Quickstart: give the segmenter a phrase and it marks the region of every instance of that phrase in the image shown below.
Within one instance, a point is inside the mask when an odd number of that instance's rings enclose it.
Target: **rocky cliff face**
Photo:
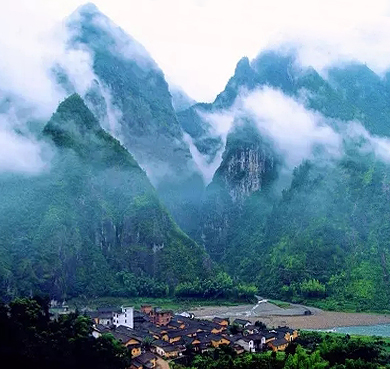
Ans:
[[[223,259],[226,255],[227,247],[234,232],[234,225],[239,222],[252,195],[264,191],[268,191],[277,176],[278,161],[270,146],[250,123],[245,123],[235,129],[229,134],[222,163],[215,174],[213,180],[207,188],[202,208],[204,214],[201,229],[201,239],[211,256],[217,259]]]
[[[236,150],[226,162],[223,175],[221,172],[221,177],[233,203],[242,204],[246,197],[250,196],[254,192],[261,190],[264,178],[269,172],[273,170],[274,164],[274,159],[268,156],[264,147],[255,144],[253,147],[240,148]]]

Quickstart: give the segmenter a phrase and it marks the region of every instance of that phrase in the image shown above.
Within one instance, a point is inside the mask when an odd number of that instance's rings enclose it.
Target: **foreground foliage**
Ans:
[[[296,342],[290,344],[285,352],[275,353],[271,352],[259,353],[247,353],[240,355],[236,355],[234,351],[228,347],[222,347],[211,352],[196,356],[192,359],[186,368],[197,369],[253,369],[257,368],[280,369],[361,369],[390,368],[390,356],[389,351],[390,343],[379,338],[372,338],[364,340],[360,338],[353,338],[349,336],[335,335],[328,335],[320,333],[302,333]],[[173,367],[179,369],[184,367],[178,364]]]
[[[109,335],[104,335],[96,339],[92,335],[92,323],[89,318],[75,314],[64,315],[55,320],[50,319],[47,301],[38,297],[33,299],[17,299],[8,305],[0,304],[0,352],[2,363],[2,368],[34,368],[47,369],[51,368],[66,369],[72,368],[119,369],[128,367],[130,363],[129,351]]]

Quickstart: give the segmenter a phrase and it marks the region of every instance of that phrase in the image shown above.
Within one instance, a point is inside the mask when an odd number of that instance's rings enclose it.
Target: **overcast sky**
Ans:
[[[349,0],[266,0],[95,0],[95,4],[118,25],[144,45],[165,73],[169,82],[179,85],[191,96],[199,101],[211,101],[223,89],[237,62],[242,56],[254,57],[262,49],[285,42],[299,42],[302,62],[321,68],[333,62],[348,59],[355,59],[366,63],[378,73],[383,72],[390,64],[390,1],[378,0],[363,1]],[[1,55],[0,68],[10,68],[20,74],[20,83],[39,83],[39,77],[23,75],[25,63],[39,63],[40,53],[45,53],[50,46],[44,44],[45,35],[60,21],[86,1],[71,0],[1,0],[0,25],[0,51],[8,50]]]

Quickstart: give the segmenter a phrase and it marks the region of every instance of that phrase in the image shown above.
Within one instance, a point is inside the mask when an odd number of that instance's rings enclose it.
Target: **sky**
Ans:
[[[94,0],[98,8],[142,44],[149,52],[164,72],[170,84],[180,85],[186,93],[198,101],[212,101],[223,88],[233,73],[236,64],[243,55],[253,59],[261,50],[287,43],[298,48],[301,62],[321,70],[332,64],[352,59],[365,63],[378,73],[383,73],[390,65],[390,1],[378,0],[365,1],[337,0],[294,0],[275,0],[271,1],[251,0]],[[0,50],[2,55],[0,67],[22,87],[26,89],[43,80],[37,71],[23,67],[28,63],[37,66],[46,60],[50,60],[51,50],[57,47],[48,36],[58,23],[86,1],[72,0],[1,0],[0,27]],[[35,89],[30,87],[32,97]]]

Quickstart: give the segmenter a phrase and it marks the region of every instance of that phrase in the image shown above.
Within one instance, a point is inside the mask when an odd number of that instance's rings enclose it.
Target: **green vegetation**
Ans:
[[[361,338],[344,335],[325,334],[313,332],[302,332],[299,338],[288,346],[285,352],[245,353],[239,356],[229,347],[223,347],[192,358],[186,367],[179,365],[174,365],[174,369],[188,368],[195,369],[252,369],[256,368],[283,369],[366,369],[389,368],[390,356],[389,350],[390,340],[379,338]]]
[[[94,310],[101,307],[114,306],[133,306],[139,310],[142,304],[151,304],[165,309],[169,309],[178,312],[185,311],[205,306],[235,306],[239,304],[247,304],[247,301],[240,301],[220,298],[214,299],[204,299],[188,298],[190,299],[171,297],[158,298],[144,297],[133,298],[119,297],[108,297],[90,298],[76,297],[68,301],[68,304],[71,309],[79,309],[85,307],[87,307]]]
[[[0,213],[0,290],[2,298],[9,299],[19,295],[29,295],[35,292],[45,292],[58,299],[80,296],[166,296],[179,283],[212,277],[214,267],[203,250],[178,228],[161,202],[146,175],[126,149],[116,140],[103,130],[96,119],[78,95],[72,95],[61,104],[43,131],[45,139],[56,144],[56,150],[49,171],[37,177],[1,176]]]
[[[311,160],[300,164],[293,172],[291,184],[284,178],[280,169],[284,165],[283,158],[274,153],[273,143],[254,130],[248,116],[243,123],[229,132],[222,162],[206,192],[202,205],[202,225],[197,239],[203,241],[211,257],[224,267],[229,274],[239,281],[256,285],[261,295],[276,299],[318,306],[324,309],[387,312],[390,295],[389,271],[390,249],[389,239],[390,217],[388,205],[390,166],[372,153],[372,142],[365,137],[354,138],[343,136],[343,155],[337,158],[327,159],[320,147],[314,152]],[[250,63],[245,57],[238,63],[235,74],[229,81],[225,89],[207,110],[229,109],[243,87],[251,91],[266,85],[280,89],[289,96],[301,98],[304,90],[306,107],[327,117],[340,119],[332,127],[342,135],[346,128],[343,121],[357,119],[372,134],[390,136],[390,115],[388,97],[390,93],[388,82],[381,79],[365,66],[352,64],[331,69],[327,81],[311,68],[298,70],[294,53],[284,56],[272,51],[263,53]],[[260,191],[253,185],[259,182],[261,186]],[[286,184],[280,196],[276,193]]]
[[[8,305],[0,304],[0,351],[2,359],[2,368],[39,368],[43,369],[56,368],[60,369],[64,368],[124,369],[129,367],[131,358],[128,350],[119,343],[110,335],[103,335],[96,339],[92,336],[92,322],[89,318],[76,314],[62,315],[56,320],[51,320],[48,310],[48,300],[39,297],[32,299],[16,299]]]

